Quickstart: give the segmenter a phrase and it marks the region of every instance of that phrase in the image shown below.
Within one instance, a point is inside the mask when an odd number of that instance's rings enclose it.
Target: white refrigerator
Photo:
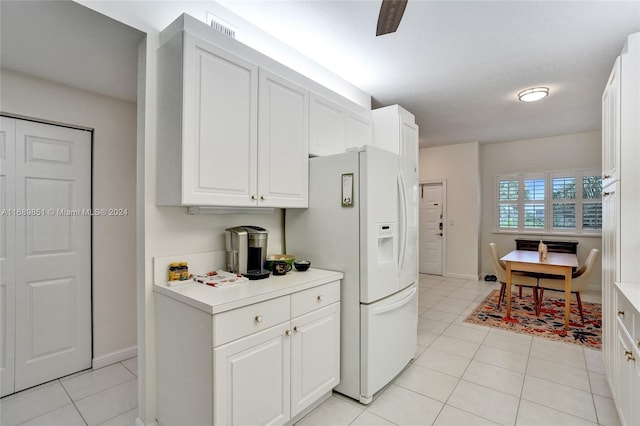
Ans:
[[[416,350],[418,307],[418,182],[415,162],[381,149],[368,146],[359,150],[336,155],[310,159],[309,182],[309,209],[286,210],[285,239],[287,252],[299,259],[309,259],[314,267],[344,272],[341,290],[341,382],[334,390],[367,404],[371,402],[374,394],[390,382],[414,358]]]

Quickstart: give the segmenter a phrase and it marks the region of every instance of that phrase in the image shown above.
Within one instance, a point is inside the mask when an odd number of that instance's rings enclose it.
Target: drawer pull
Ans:
[[[640,350],[640,339],[638,339],[637,342],[637,346]]]
[[[323,301],[323,295],[318,295],[317,297],[317,301],[319,302]]]
[[[263,195],[259,198],[264,201],[265,200],[268,198],[264,195]]]
[[[626,313],[622,310],[618,310],[617,313],[619,316],[624,316],[625,314]]]
[[[291,330],[286,330],[285,333],[286,336],[290,336],[291,334]]]
[[[603,196],[607,197],[605,196],[608,196],[612,194],[609,192],[604,192],[603,195]]]
[[[251,197],[252,200],[257,200],[257,195],[253,194]]]
[[[635,357],[633,356],[633,352],[628,350],[625,350],[625,355],[627,359],[627,361],[635,361]]]
[[[605,174],[603,175],[603,179],[607,179],[611,178],[611,175]]]
[[[296,326],[292,329],[296,332],[299,332],[300,330],[301,329],[297,326]]]
[[[262,322],[263,318],[262,315],[257,315],[255,318],[255,322],[258,323]]]

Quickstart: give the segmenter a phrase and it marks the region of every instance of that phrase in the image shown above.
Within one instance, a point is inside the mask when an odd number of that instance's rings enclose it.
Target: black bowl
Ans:
[[[309,269],[311,265],[310,261],[302,260],[298,261],[294,261],[294,265],[297,271],[305,271]]]

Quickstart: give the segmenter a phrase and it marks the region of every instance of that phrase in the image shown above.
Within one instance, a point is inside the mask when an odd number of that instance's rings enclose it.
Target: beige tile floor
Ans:
[[[300,421],[298,425],[496,425],[620,425],[604,375],[601,352],[495,329],[464,323],[464,318],[497,284],[480,281],[470,281],[421,275],[419,312],[418,349],[415,359],[368,407],[336,393]],[[133,358],[101,369],[83,372],[4,398],[0,402],[0,424],[4,426],[17,425],[128,425],[133,425],[137,414],[137,359]],[[599,301],[597,295],[584,294],[583,299]]]

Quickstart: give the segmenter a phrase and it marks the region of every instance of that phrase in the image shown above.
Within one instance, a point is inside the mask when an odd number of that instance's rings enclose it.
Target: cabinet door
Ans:
[[[311,93],[310,98],[310,146],[309,151],[311,155],[322,156],[345,152],[346,140],[346,112],[342,107],[318,95]]]
[[[613,377],[614,362],[617,345],[616,332],[616,299],[614,282],[618,280],[619,263],[618,258],[618,205],[617,188],[620,184],[616,182],[603,189],[602,205],[603,214],[602,237],[602,266],[603,338],[603,355],[605,367],[609,377]]]
[[[290,405],[290,338],[287,334],[290,324],[287,322],[214,349],[213,361],[214,367],[214,424],[219,425],[277,425],[286,423],[289,419]]]
[[[610,182],[617,180],[618,176],[618,166],[620,158],[620,108],[621,96],[620,91],[621,87],[620,82],[620,56],[616,60],[603,94],[602,99],[602,147],[603,187],[607,186]]]
[[[291,343],[292,347],[291,362],[291,418],[295,416],[339,383],[340,379],[340,315],[339,302],[328,306],[299,317],[292,320],[293,332]]]
[[[185,32],[184,45],[183,96],[184,108],[183,115],[182,202],[187,205],[256,206],[257,188],[257,138],[258,74],[257,66]]]
[[[308,207],[308,197],[309,93],[306,89],[302,88],[263,69],[260,69],[259,115],[258,174],[258,207]]]
[[[346,118],[346,148],[360,147],[372,144],[372,123],[370,115],[361,115],[348,111]]]
[[[409,160],[411,164],[416,165],[418,160],[418,154],[419,134],[417,125],[406,121],[401,121],[401,134],[400,155]]]
[[[636,398],[638,391],[637,387],[638,383],[637,369],[637,365],[639,361],[637,353],[632,349],[632,345],[623,326],[619,322],[617,334],[618,342],[617,352],[616,373],[615,387],[617,388],[616,397],[616,404],[619,410],[621,424],[626,425],[635,425],[639,418],[633,416],[637,411],[638,400]]]

